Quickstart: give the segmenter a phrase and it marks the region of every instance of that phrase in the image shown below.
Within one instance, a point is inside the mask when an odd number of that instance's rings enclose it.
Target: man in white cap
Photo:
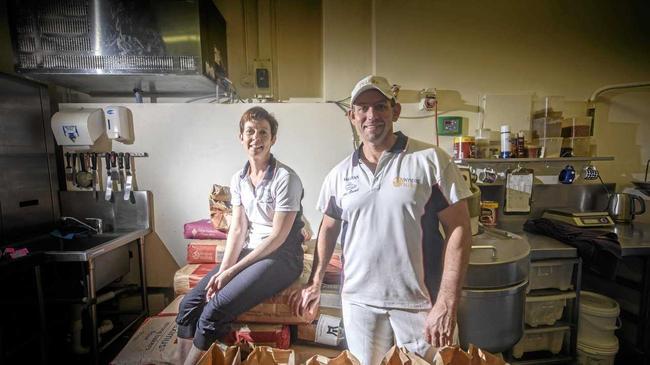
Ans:
[[[472,195],[448,153],[432,145],[409,138],[400,132],[393,133],[393,124],[402,112],[385,78],[371,75],[360,80],[351,92],[351,108],[347,115],[363,142],[359,148],[331,170],[323,183],[317,207],[323,214],[310,282],[292,298],[294,310],[299,313],[317,307],[325,270],[340,236],[343,253],[343,283],[341,293],[344,326],[349,349],[365,365],[377,365],[393,344],[404,347],[430,360],[437,348],[454,342],[457,308],[468,261],[471,238],[468,208],[464,199]],[[443,228],[445,238],[440,234],[439,225]]]

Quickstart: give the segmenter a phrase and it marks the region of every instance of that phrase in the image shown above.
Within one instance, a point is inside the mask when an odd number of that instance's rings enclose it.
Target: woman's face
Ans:
[[[244,125],[243,132],[240,136],[241,143],[245,150],[246,150],[249,157],[258,157],[269,158],[271,146],[275,143],[276,138],[272,136],[270,123],[266,120],[261,120],[259,121],[247,121]]]

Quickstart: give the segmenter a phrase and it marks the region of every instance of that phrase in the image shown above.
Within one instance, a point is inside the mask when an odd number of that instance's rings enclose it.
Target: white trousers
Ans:
[[[394,344],[405,348],[431,362],[437,350],[425,341],[425,322],[429,310],[411,310],[383,308],[348,302],[343,299],[342,308],[345,335],[349,351],[359,359],[362,365],[379,365],[383,357]]]

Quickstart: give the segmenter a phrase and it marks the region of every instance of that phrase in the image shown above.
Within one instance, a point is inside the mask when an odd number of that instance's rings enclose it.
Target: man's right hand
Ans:
[[[315,313],[318,308],[320,297],[321,287],[320,283],[316,283],[312,284],[305,284],[302,288],[295,291],[291,294],[289,299],[293,314],[301,317],[308,313]]]

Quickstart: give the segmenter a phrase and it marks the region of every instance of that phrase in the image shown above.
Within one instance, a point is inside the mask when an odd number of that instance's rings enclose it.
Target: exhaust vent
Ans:
[[[16,56],[16,71],[34,79],[67,87],[93,95],[130,95],[135,88],[157,95],[201,95],[214,91],[217,84],[226,84],[223,78],[227,76],[226,27],[225,21],[211,0],[45,0],[10,0],[12,42]]]

